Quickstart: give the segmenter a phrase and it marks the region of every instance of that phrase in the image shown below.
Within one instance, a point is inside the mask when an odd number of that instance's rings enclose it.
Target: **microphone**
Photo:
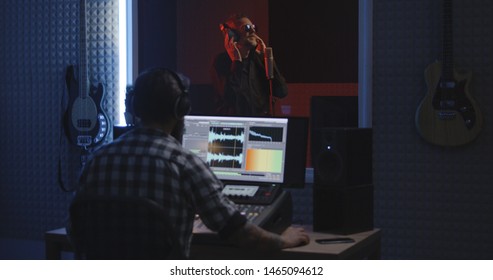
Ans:
[[[270,47],[266,47],[264,53],[265,70],[267,79],[269,80],[274,78],[273,63],[273,55],[272,48]]]

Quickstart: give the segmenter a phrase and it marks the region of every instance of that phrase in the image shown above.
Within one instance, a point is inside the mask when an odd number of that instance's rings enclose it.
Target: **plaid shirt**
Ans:
[[[221,194],[223,186],[221,182],[201,159],[183,148],[175,138],[159,130],[146,128],[136,128],[97,150],[87,163],[81,176],[81,190],[94,194],[133,196],[144,196],[156,201],[169,211],[169,221],[175,226],[174,230],[177,234],[184,255],[188,257],[189,253],[195,214],[199,214],[202,220],[207,227],[225,237],[247,221],[238,211],[234,203]]]

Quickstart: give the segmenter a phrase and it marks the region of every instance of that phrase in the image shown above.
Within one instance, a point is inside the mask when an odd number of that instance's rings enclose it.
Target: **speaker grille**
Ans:
[[[336,187],[368,184],[372,184],[372,130],[369,128],[316,128],[312,130],[312,165],[314,168],[314,182],[317,187],[327,187],[336,186]]]

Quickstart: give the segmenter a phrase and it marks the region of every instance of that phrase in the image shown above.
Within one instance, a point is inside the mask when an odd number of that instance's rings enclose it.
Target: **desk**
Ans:
[[[239,259],[380,259],[381,234],[379,228],[374,230],[347,235],[356,241],[352,243],[332,244],[322,245],[315,242],[316,239],[329,238],[339,236],[334,234],[314,232],[307,231],[310,237],[310,242],[308,245],[294,248],[285,249],[279,252],[274,253],[268,256],[238,248],[219,245],[198,244],[192,243],[190,255],[192,259],[232,259],[232,257]],[[45,232],[45,249],[46,259],[61,259],[61,251],[72,251],[71,245],[67,237],[65,228],[61,228]]]

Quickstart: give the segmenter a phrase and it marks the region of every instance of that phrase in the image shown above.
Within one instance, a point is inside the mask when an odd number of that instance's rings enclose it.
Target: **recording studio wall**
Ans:
[[[79,0],[47,0],[43,1],[21,0],[6,0],[0,2],[0,90],[2,98],[0,113],[0,239],[42,240],[44,231],[65,226],[67,216],[67,208],[73,193],[69,190],[73,188],[80,169],[80,149],[69,143],[62,130],[62,117],[67,105],[67,90],[65,82],[65,70],[68,65],[79,63]],[[118,66],[118,0],[87,0],[87,45],[89,80],[93,83],[100,82],[104,85],[106,96],[103,106],[110,119],[114,120],[117,114],[116,109]]]
[[[415,123],[415,113],[420,102],[428,91],[423,70],[430,64],[441,57],[442,15],[442,1],[373,0],[373,102],[375,213],[375,226],[382,229],[382,257],[388,259],[493,259],[493,172],[492,119],[493,91],[493,36],[493,2],[484,0],[453,0],[453,35],[454,61],[457,68],[472,71],[469,91],[481,108],[484,120],[482,131],[474,142],[458,147],[445,147],[429,144],[418,135]]]

